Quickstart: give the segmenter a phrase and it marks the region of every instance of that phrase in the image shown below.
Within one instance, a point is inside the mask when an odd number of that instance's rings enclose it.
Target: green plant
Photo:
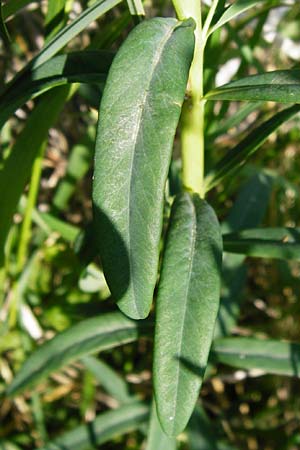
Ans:
[[[273,186],[288,183],[272,170],[254,168],[245,164],[281,126],[291,119],[296,123],[300,107],[300,73],[299,69],[263,71],[254,49],[260,45],[261,32],[270,11],[283,5],[279,0],[237,0],[228,6],[224,0],[214,0],[209,4],[194,0],[173,0],[177,18],[158,17],[143,20],[143,5],[138,1],[128,2],[130,12],[141,22],[128,35],[116,53],[105,50],[123,33],[128,22],[128,12],[124,8],[111,24],[104,21],[104,32],[92,37],[87,49],[55,55],[92,22],[121,2],[111,0],[93,1],[74,21],[66,25],[71,1],[48,1],[46,43],[36,56],[5,85],[0,96],[4,148],[0,169],[0,245],[3,286],[3,335],[9,335],[17,329],[26,307],[42,306],[40,299],[53,288],[57,300],[47,319],[60,332],[33,352],[26,325],[16,339],[27,344],[20,360],[26,360],[4,393],[10,397],[22,393],[66,365],[78,361],[85,371],[82,408],[85,413],[93,401],[95,393],[90,373],[120,405],[114,410],[101,412],[89,425],[83,424],[50,441],[44,426],[43,405],[38,394],[32,397],[32,409],[39,436],[37,444],[46,449],[83,449],[97,446],[134,430],[138,434],[132,448],[137,448],[145,436],[145,449],[206,448],[223,449],[237,448],[239,439],[228,441],[221,429],[215,437],[207,414],[197,399],[204,379],[212,379],[219,364],[266,373],[299,377],[300,344],[256,336],[230,336],[239,318],[241,292],[246,280],[244,256],[299,260],[299,228],[280,223],[260,228]],[[73,150],[65,180],[57,187],[51,211],[46,214],[35,209],[48,130],[55,122],[64,104],[78,93],[92,105],[95,92],[101,97],[97,135],[94,139],[95,119],[93,113],[87,114],[88,135]],[[106,362],[87,356],[137,341],[153,349],[153,391],[132,395],[126,382]],[[62,220],[58,213],[66,210],[77,181],[85,175],[91,164],[90,147],[96,142],[93,188],[93,222],[83,230]],[[237,80],[215,87],[215,76],[219,68],[238,50],[231,44],[239,39],[239,30],[251,23],[249,42],[239,49],[240,62]],[[12,113],[26,102],[39,97],[37,103],[13,145],[5,149],[5,128]],[[9,36],[4,19],[28,2],[1,3],[1,31],[8,45]],[[222,157],[214,149],[233,128],[237,134]],[[63,324],[53,318],[64,295],[73,314],[61,313]],[[24,218],[21,227],[12,223],[17,207]],[[174,140],[181,150],[181,157],[172,159]],[[249,132],[243,128],[253,113],[256,117]],[[85,300],[84,319],[74,306]],[[144,349],[145,369],[152,365],[152,359]],[[249,76],[247,66],[259,67],[260,73]],[[288,107],[266,106],[265,102],[288,103]],[[46,238],[54,234],[61,236],[49,246]],[[31,172],[28,195],[21,197]],[[252,102],[235,108],[230,102]],[[244,187],[236,194],[241,181],[248,177]],[[294,2],[287,9],[297,11],[298,5]],[[298,188],[292,183],[288,186],[299,195]],[[35,275],[40,272],[46,278],[39,281]],[[82,90],[78,83],[87,84],[87,91]],[[144,426],[150,414],[149,431]],[[56,269],[59,273],[59,282],[54,281]],[[80,278],[79,290],[72,285]],[[32,232],[32,220],[39,231]],[[37,243],[30,249],[30,237]],[[87,310],[88,303],[95,307],[94,311]],[[102,268],[111,294],[111,298],[102,273]],[[286,142],[293,141],[291,130]],[[233,206],[227,207],[236,196]]]

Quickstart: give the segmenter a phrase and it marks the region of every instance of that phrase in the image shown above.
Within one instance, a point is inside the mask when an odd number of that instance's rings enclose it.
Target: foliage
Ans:
[[[91,448],[160,450],[241,449],[297,449],[300,441],[297,387],[300,363],[299,306],[299,199],[297,145],[299,138],[300,73],[291,52],[285,53],[286,43],[297,48],[295,21],[300,15],[298,2],[273,0],[195,1],[152,2],[109,0],[50,0],[38,3],[30,0],[0,1],[0,31],[3,54],[0,99],[1,152],[0,157],[0,397],[0,447],[4,449],[87,449]],[[266,31],[278,16],[281,21],[273,33],[277,41],[271,42]],[[283,44],[280,51],[274,46],[281,40]]]

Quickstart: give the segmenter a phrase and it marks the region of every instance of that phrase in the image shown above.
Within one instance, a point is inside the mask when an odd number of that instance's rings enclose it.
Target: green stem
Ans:
[[[32,214],[35,206],[39,188],[41,174],[42,168],[42,164],[46,143],[44,142],[41,147],[36,157],[33,165],[29,191],[27,201],[21,232],[20,239],[17,256],[17,273],[20,273],[26,262],[27,257],[28,245],[31,236],[31,232]]]
[[[196,25],[195,32],[195,45],[194,56],[189,75],[188,91],[189,97],[183,108],[182,117],[181,139],[183,170],[182,175],[184,188],[199,194],[202,199],[205,195],[204,177],[205,159],[204,125],[205,115],[205,101],[203,98],[203,81],[204,59],[204,52],[210,25],[219,0],[213,0],[212,5],[202,28],[201,5],[201,0],[172,0],[178,16],[181,20],[192,17],[195,21]]]

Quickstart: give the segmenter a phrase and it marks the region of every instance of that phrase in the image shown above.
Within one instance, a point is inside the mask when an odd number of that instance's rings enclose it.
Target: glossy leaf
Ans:
[[[147,437],[147,444],[145,450],[176,450],[177,446],[176,438],[172,437],[168,437],[163,431],[157,416],[155,401],[153,400],[151,411],[150,420],[150,425]]]
[[[38,447],[42,450],[85,450],[106,443],[114,438],[138,429],[141,425],[147,421],[149,414],[149,407],[142,403],[138,402],[132,404],[123,406],[115,410],[108,411],[97,416],[93,421],[86,425],[82,425],[73,430],[66,433],[43,447]]]
[[[228,252],[241,254],[249,256],[268,258],[289,259],[300,260],[300,228],[256,228],[254,229],[242,230],[241,232],[228,234],[223,236],[224,250]]]
[[[164,430],[169,435],[177,435],[185,428],[195,405],[206,366],[219,305],[222,244],[219,224],[212,208],[196,194],[192,195],[186,193],[177,197],[172,208],[165,252],[163,259],[161,276],[158,288],[154,359],[154,385],[159,419]]]
[[[57,56],[35,69],[31,69],[25,72],[22,77],[12,81],[0,95],[0,127],[2,127],[6,121],[16,109],[23,105],[27,101],[40,95],[53,87],[70,83],[98,83],[105,80],[114,55],[113,53],[105,51],[81,51]]]
[[[285,103],[300,103],[300,70],[279,70],[250,76],[229,83],[219,87],[207,93],[204,97],[208,100],[223,100],[246,101],[271,101]]]
[[[4,166],[0,172],[0,189],[1,193],[0,200],[0,267],[3,257],[3,249],[12,219],[14,213],[27,181],[30,175],[32,164],[42,144],[47,136],[48,130],[55,122],[69,95],[69,87],[60,87],[50,95],[46,94],[35,108],[18,138],[9,155],[5,161]]]
[[[156,283],[162,222],[164,190],[169,167],[174,137],[181,110],[194,46],[194,34],[192,21],[179,22],[174,19],[155,18],[141,23],[131,33],[114,59],[102,99],[96,145],[95,174],[93,192],[96,232],[105,275],[112,294],[122,311],[132,318],[140,319],[148,316]]]
[[[244,139],[232,149],[218,162],[213,170],[206,175],[205,180],[206,191],[208,191],[218,184],[221,180],[230,175],[246,162],[247,158],[255,152],[267,139],[275,131],[285,122],[300,112],[300,105],[295,105],[278,113],[255,129]]]
[[[225,24],[239,15],[251,8],[263,2],[263,0],[237,0],[227,8],[225,10],[215,25],[211,28],[210,33],[212,33]]]
[[[137,339],[139,335],[147,330],[151,324],[143,322],[137,323],[127,318],[120,313],[110,313],[93,318],[84,320],[58,335],[44,344],[39,348],[28,358],[8,389],[8,395],[14,395],[35,384],[52,372],[58,370],[67,364],[85,355],[114,347],[131,342]]]
[[[239,337],[227,338],[215,340],[211,354],[213,358],[222,363],[235,367],[248,370],[253,369],[258,369],[268,373],[300,377],[300,344],[274,340]]]

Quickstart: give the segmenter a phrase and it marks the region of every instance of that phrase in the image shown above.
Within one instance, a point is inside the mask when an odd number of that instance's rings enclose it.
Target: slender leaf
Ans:
[[[3,4],[2,0],[0,0],[0,35],[4,41],[8,44],[10,43],[10,37],[4,20],[3,9]]]
[[[265,0],[236,0],[236,1],[227,8],[226,8],[224,12],[219,19],[215,25],[211,28],[210,33],[212,33],[222,26],[226,23],[228,22],[249,9],[263,2]]]
[[[45,27],[46,43],[62,29],[65,25],[67,21],[68,15],[66,12],[66,0],[48,0],[47,9],[47,13],[45,17]]]
[[[271,101],[285,103],[300,103],[300,70],[280,70],[249,76],[226,84],[208,92],[204,97],[208,100],[224,100],[247,101]]]
[[[78,227],[60,219],[49,213],[41,213],[36,211],[34,215],[33,219],[37,224],[41,224],[42,228],[44,223],[48,229],[49,233],[54,232],[58,233],[62,238],[70,242],[74,242],[78,236],[81,230]]]
[[[131,15],[136,16],[136,15],[141,16],[145,16],[145,13],[142,1],[140,0],[127,0],[128,7]]]
[[[222,226],[222,231],[226,233],[231,232],[236,232],[244,228],[253,227],[260,225],[264,217],[271,195],[273,184],[273,178],[262,172],[256,174],[248,180],[239,193],[229,214]],[[238,319],[240,310],[240,305],[243,299],[243,291],[247,278],[247,268],[244,262],[245,257],[241,255],[225,253],[223,259],[222,286],[222,292],[219,312],[215,329],[215,337],[225,336],[231,333]]]
[[[125,380],[114,370],[110,366],[104,362],[92,356],[86,356],[80,359],[87,369],[93,374],[96,379],[100,383],[107,393],[111,395],[114,398],[121,404],[132,402],[134,398],[129,392],[129,387]]]
[[[241,232],[228,234],[223,236],[224,250],[228,252],[241,254],[249,256],[268,258],[289,259],[300,260],[300,228],[253,228],[255,229],[242,230]]]
[[[300,105],[295,105],[278,113],[255,129],[244,139],[232,149],[218,162],[213,170],[206,175],[205,180],[206,191],[208,191],[218,184],[223,178],[228,176],[246,162],[247,158],[257,150],[267,139],[275,131],[284,123],[295,115],[300,112]]]
[[[141,333],[145,332],[152,325],[147,322],[135,322],[127,318],[119,312],[106,314],[93,318],[84,320],[58,335],[38,348],[25,362],[19,373],[16,376],[7,391],[9,395],[14,395],[35,384],[46,377],[48,374],[61,368],[65,365],[85,355],[118,346],[136,340]]]
[[[164,190],[171,156],[173,141],[182,106],[194,45],[193,23],[191,21],[179,22],[174,19],[155,18],[140,24],[131,33],[114,59],[102,99],[99,124],[96,144],[95,175],[93,195],[97,237],[105,275],[112,294],[122,311],[133,318],[145,318],[149,313],[156,281],[159,255],[159,243],[161,234]]]
[[[222,245],[219,225],[213,209],[196,194],[192,195],[186,193],[176,198],[172,209],[166,245],[158,291],[154,359],[154,385],[159,419],[164,430],[169,435],[176,435],[184,429],[194,408],[205,370],[219,304]],[[195,374],[195,367],[200,367]]]
[[[149,407],[142,403],[137,402],[133,404],[123,406],[118,409],[106,412],[97,416],[95,420],[86,425],[82,425],[71,431],[66,433],[52,442],[43,447],[38,447],[42,450],[87,450],[108,442],[114,438],[138,429],[141,425],[147,421],[149,414]]]
[[[2,6],[3,14],[3,18],[6,19],[13,15],[26,6],[31,3],[38,3],[38,0],[10,0]]]
[[[168,437],[163,431],[157,416],[155,401],[153,399],[150,420],[150,425],[148,435],[147,445],[145,450],[176,450],[177,446],[176,438],[172,437]]]
[[[251,338],[240,337],[236,338],[225,338],[214,341],[213,348],[211,354],[213,358],[220,362],[231,366],[249,370],[250,369],[259,369],[267,373],[300,377],[300,344],[273,340],[266,340]]]
[[[80,51],[57,56],[51,59],[35,69],[30,69],[23,74],[21,78],[16,79],[11,82],[0,96],[0,126],[1,128],[13,112],[27,101],[40,95],[53,87],[70,83],[98,83],[105,80],[113,58],[113,53],[105,51]]]
[[[14,213],[28,178],[31,172],[31,168],[36,155],[47,136],[48,130],[55,122],[69,94],[69,87],[61,87],[56,89],[55,93],[47,94],[43,97],[32,113],[17,140],[5,162],[4,166],[0,172],[0,189],[1,193],[0,200],[0,266],[3,258],[3,248],[12,219]]]

